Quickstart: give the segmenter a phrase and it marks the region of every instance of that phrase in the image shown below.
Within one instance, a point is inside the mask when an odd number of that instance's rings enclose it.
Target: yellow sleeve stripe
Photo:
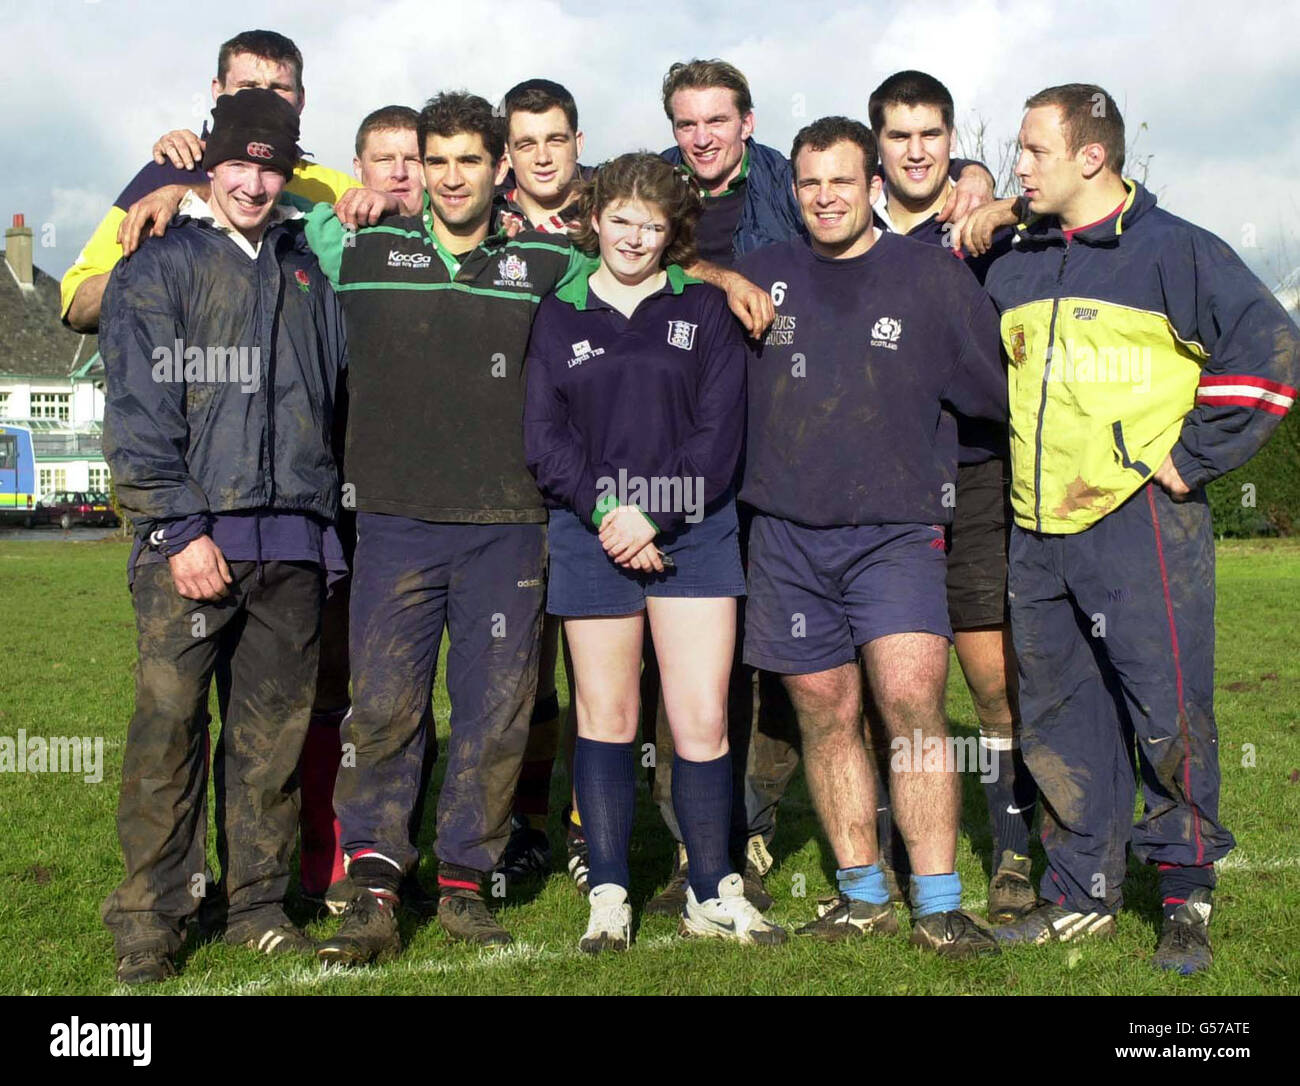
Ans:
[[[360,187],[360,183],[349,175],[336,170],[303,160],[300,160],[287,186],[288,191],[313,203],[336,203],[343,193],[354,187]]]
[[[124,209],[113,206],[105,216],[61,280],[61,317],[65,319],[77,291],[86,280],[94,276],[110,272],[122,256],[122,250],[117,241],[117,232],[126,215]]]
[[[1123,182],[1128,190],[1128,194],[1117,217],[1115,233],[1118,236],[1122,234],[1124,218],[1131,208],[1135,200],[1137,192],[1136,183],[1129,179],[1123,179]]]

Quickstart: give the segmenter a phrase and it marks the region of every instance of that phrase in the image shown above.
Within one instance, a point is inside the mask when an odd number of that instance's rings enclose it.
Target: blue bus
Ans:
[[[0,424],[0,521],[30,521],[38,501],[36,462],[31,432],[26,426],[11,424]]]

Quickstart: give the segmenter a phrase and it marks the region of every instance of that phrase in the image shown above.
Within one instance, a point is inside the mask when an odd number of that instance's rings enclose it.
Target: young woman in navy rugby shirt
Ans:
[[[573,660],[578,734],[574,765],[576,791],[590,850],[590,922],[579,945],[583,950],[626,949],[630,941],[628,851],[634,816],[642,641],[648,617],[674,739],[673,802],[690,860],[690,889],[679,929],[682,934],[768,944],[783,942],[786,934],[747,902],[727,852],[732,778],[726,723],[726,694],[736,629],[736,597],[744,594],[733,487],[744,431],[746,362],[742,334],[720,290],[687,277],[681,267],[692,260],[701,199],[692,178],[652,154],[629,154],[605,164],[585,189],[575,244],[593,256],[588,270],[541,303],[526,360],[525,453],[550,508],[548,612],[562,616]]]

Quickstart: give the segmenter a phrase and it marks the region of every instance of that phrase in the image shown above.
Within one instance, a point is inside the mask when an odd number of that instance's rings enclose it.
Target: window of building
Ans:
[[[71,394],[59,393],[32,393],[30,397],[30,417],[34,419],[52,419],[65,422],[70,421],[71,399]]]
[[[104,465],[91,465],[88,469],[88,489],[94,492],[109,493],[110,477],[109,469]]]
[[[8,405],[10,394],[8,391],[0,391],[0,417],[8,417]]]
[[[42,467],[39,470],[39,480],[38,490],[41,497],[47,496],[53,492],[67,489],[67,473],[66,468]]]

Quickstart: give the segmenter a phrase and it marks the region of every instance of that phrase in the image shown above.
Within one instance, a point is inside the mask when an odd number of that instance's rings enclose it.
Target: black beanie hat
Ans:
[[[261,88],[245,88],[234,93],[218,97],[213,109],[213,126],[207,138],[202,164],[202,169],[211,170],[224,161],[236,160],[252,162],[273,168],[290,178],[298,159],[299,116],[293,106],[274,91]]]

